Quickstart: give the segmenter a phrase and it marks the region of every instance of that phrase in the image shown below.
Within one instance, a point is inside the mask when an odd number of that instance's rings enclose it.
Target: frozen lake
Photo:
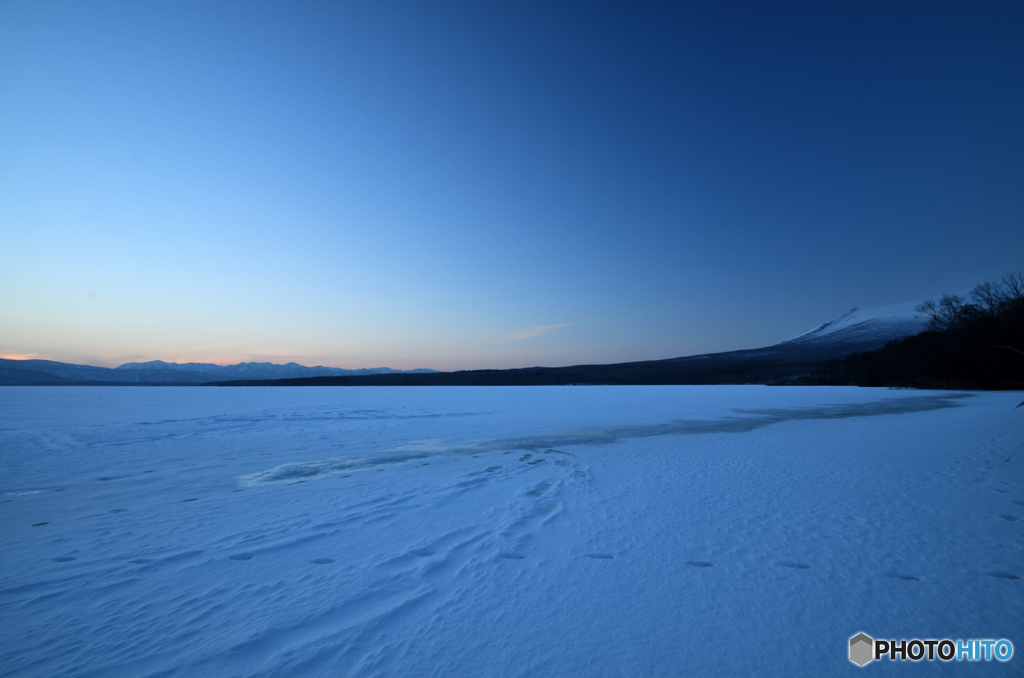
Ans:
[[[532,676],[821,675],[907,672],[906,663],[882,661],[860,669],[847,660],[848,638],[861,631],[877,638],[1008,638],[1018,650],[1009,662],[938,662],[918,669],[945,674],[1022,675],[1024,667],[1024,497],[1024,429],[1021,393],[954,393],[845,388],[663,387],[240,388],[0,387],[0,676]]]

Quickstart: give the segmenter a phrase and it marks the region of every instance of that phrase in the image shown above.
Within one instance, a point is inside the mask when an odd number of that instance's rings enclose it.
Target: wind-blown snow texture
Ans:
[[[519,676],[830,675],[868,671],[886,675],[910,668],[894,661],[859,669],[847,660],[847,639],[861,630],[874,637],[1008,638],[1024,653],[1024,488],[1024,451],[1003,462],[1024,439],[1020,394],[889,391],[868,388],[667,387],[362,388],[0,388],[0,611],[0,676],[123,676],[286,675]],[[944,674],[1020,675],[1024,656],[1007,662],[936,663],[927,669]]]

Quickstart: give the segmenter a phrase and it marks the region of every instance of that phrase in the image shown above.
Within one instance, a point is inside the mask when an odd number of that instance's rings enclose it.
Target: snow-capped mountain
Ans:
[[[796,346],[822,348],[848,346],[851,352],[869,350],[880,347],[889,341],[917,334],[927,329],[928,317],[916,311],[921,302],[915,301],[869,309],[854,308],[837,318],[799,335],[772,345],[773,347]]]

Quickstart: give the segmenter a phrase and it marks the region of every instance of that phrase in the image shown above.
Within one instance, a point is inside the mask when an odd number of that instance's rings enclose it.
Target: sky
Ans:
[[[133,2],[8,0],[0,4],[0,355],[110,366],[132,361],[284,362],[345,367],[463,369],[620,362],[758,347],[793,336],[846,312],[963,291],[1024,265],[1024,3],[763,2],[623,3],[587,2]]]

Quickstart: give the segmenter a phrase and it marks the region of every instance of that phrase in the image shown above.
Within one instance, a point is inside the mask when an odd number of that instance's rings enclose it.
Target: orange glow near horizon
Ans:
[[[247,362],[283,364],[294,362],[307,367],[320,366],[347,369],[358,369],[370,367],[391,366],[382,364],[360,365],[354,366],[352,360],[347,363],[322,356],[283,351],[270,351],[248,354],[219,354],[210,356],[196,357],[196,354],[174,355],[172,350],[171,355],[152,357],[123,356],[117,357],[93,355],[57,356],[28,353],[16,353],[0,354],[0,359],[15,360],[27,360],[38,359],[70,364],[114,368],[127,363],[142,363],[160,360],[169,363],[183,364],[188,363],[209,364],[225,366]]]

